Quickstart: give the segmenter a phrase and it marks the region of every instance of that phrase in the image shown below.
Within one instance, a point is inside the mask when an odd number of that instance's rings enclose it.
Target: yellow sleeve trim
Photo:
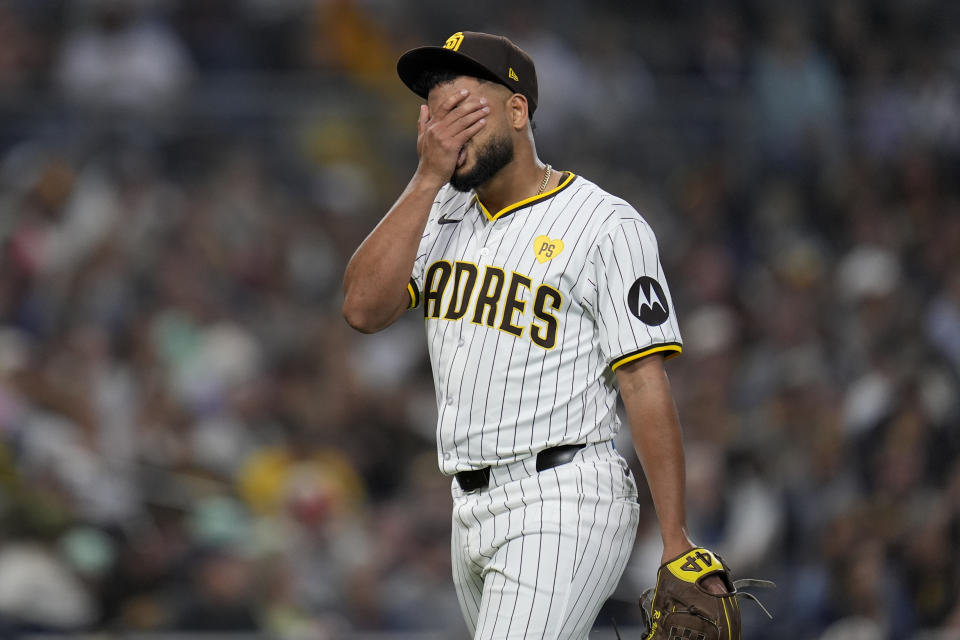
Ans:
[[[611,363],[611,370],[615,371],[619,367],[623,365],[643,358],[658,352],[671,352],[665,356],[665,360],[675,357],[682,353],[682,346],[678,343],[668,343],[654,346],[637,352],[624,355]]]
[[[408,309],[412,309],[416,308],[419,304],[419,295],[412,279],[407,286],[408,293],[410,297],[410,301]]]

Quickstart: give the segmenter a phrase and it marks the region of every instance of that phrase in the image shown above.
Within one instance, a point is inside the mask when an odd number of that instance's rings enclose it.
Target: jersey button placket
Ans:
[[[479,256],[478,262],[486,262],[491,252],[488,245],[489,245],[492,234],[494,222],[487,221],[485,227],[479,235],[478,238],[481,247],[478,252]]]

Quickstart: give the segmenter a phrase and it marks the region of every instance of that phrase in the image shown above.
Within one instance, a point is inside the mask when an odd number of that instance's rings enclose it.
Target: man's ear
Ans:
[[[523,95],[516,93],[509,98],[506,106],[508,119],[512,127],[518,131],[526,127],[529,120],[529,112],[527,100]]]

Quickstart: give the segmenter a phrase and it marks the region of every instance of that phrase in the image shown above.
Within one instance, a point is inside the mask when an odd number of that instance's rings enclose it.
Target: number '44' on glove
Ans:
[[[740,597],[755,601],[768,617],[773,617],[756,597],[741,589],[751,587],[774,587],[774,583],[764,580],[746,579],[732,580],[729,569],[716,554],[704,548],[695,548],[664,564],[658,571],[656,586],[644,592],[639,603],[647,630],[642,640],[741,640]],[[711,593],[703,585],[703,580],[710,576],[718,576],[728,591],[722,594]]]

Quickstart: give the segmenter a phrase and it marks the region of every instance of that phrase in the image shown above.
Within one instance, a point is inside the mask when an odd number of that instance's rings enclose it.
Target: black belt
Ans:
[[[537,472],[556,467],[571,461],[577,452],[587,446],[581,443],[574,445],[562,445],[542,450],[536,455],[536,468]],[[491,468],[486,467],[481,469],[459,472],[454,475],[463,492],[469,492],[486,488],[489,484]]]

